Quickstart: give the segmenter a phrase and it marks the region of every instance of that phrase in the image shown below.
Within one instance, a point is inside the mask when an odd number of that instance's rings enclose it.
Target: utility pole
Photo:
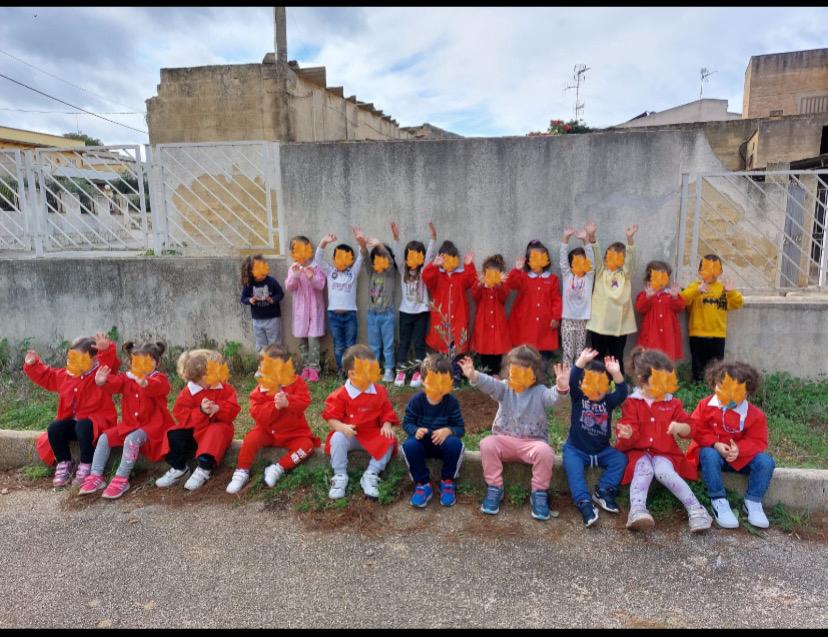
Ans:
[[[584,108],[585,104],[580,101],[580,83],[585,80],[585,72],[591,69],[584,64],[578,64],[573,67],[573,79],[576,83],[567,85],[564,90],[576,89],[576,97],[574,109],[574,119],[577,123],[581,121],[581,114]]]
[[[287,63],[286,17],[286,7],[274,7],[274,45],[277,62]]]
[[[703,84],[708,81],[708,77],[718,71],[710,71],[705,67],[700,68],[700,88],[699,99],[701,102],[703,90]]]

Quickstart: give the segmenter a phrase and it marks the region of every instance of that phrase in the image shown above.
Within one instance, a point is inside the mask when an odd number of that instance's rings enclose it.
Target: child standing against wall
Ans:
[[[355,255],[353,248],[349,245],[343,243],[336,246],[332,263],[326,260],[324,250],[338,238],[333,234],[325,235],[316,250],[314,265],[322,269],[326,276],[328,288],[328,320],[334,347],[335,358],[338,374],[342,374],[342,357],[345,350],[356,343],[358,331],[357,308],[357,284],[363,261],[363,254],[366,249],[366,240],[358,226],[352,229],[360,251]]]
[[[743,295],[728,281],[719,281],[722,271],[721,259],[716,254],[707,254],[699,263],[699,279],[686,287],[681,293],[689,311],[689,343],[691,352],[693,380],[702,381],[707,366],[714,360],[720,360],[724,358],[727,323],[727,312],[738,309],[744,304]]]
[[[284,292],[276,279],[269,275],[269,265],[261,253],[253,256],[249,256],[243,261],[241,269],[241,283],[242,287],[241,304],[250,306],[257,352],[269,344],[282,344],[280,300],[284,297]]]
[[[671,267],[663,261],[652,261],[646,266],[644,279],[645,287],[636,297],[635,308],[642,316],[641,326],[636,346],[663,351],[673,362],[683,359],[683,339],[679,324],[678,316],[685,308],[685,301],[676,285],[670,286]]]
[[[398,371],[395,380],[395,386],[404,386],[406,378],[405,371],[401,367],[409,361],[409,352],[413,348],[415,357],[414,362],[419,365],[426,357],[426,336],[429,330],[430,312],[430,301],[428,291],[422,279],[422,272],[424,264],[432,262],[435,256],[437,234],[433,223],[429,222],[430,239],[427,248],[419,241],[410,241],[406,244],[404,252],[400,250],[400,236],[399,227],[396,222],[391,222],[391,229],[394,242],[393,246],[395,254],[401,255],[401,261],[397,262],[401,283],[401,299],[399,309],[399,342],[396,355]],[[411,376],[411,387],[415,388],[421,386],[421,375],[418,367]]]
[[[323,293],[326,282],[325,272],[313,263],[314,253],[313,246],[307,237],[299,235],[290,240],[292,262],[284,285],[292,294],[293,335],[299,342],[299,351],[302,358],[302,367],[301,378],[310,382],[319,381],[320,365],[320,338],[324,336],[325,316],[325,307]]]
[[[502,356],[512,349],[505,309],[505,302],[511,290],[508,279],[505,275],[505,262],[501,254],[497,254],[487,258],[483,263],[483,274],[475,282],[472,288],[472,297],[476,303],[476,312],[472,340],[472,350],[480,355],[481,363],[489,375],[500,378]]]
[[[563,364],[570,367],[586,346],[586,326],[591,314],[591,302],[594,279],[592,265],[583,247],[577,247],[568,252],[568,245],[573,234],[586,246],[587,238],[585,230],[566,229],[563,234],[560,249],[560,265],[563,282],[563,306],[560,330],[563,354]]]
[[[623,359],[627,336],[636,332],[636,324],[631,296],[631,277],[635,264],[635,251],[634,238],[639,226],[634,224],[626,230],[627,246],[620,242],[611,243],[603,256],[596,240],[597,225],[593,221],[585,225],[588,240],[592,247],[596,270],[591,315],[586,327],[589,335],[591,346],[599,352],[599,357],[612,356],[621,363],[621,372],[624,373]]]
[[[382,381],[388,383],[393,382],[395,365],[394,344],[396,317],[394,293],[395,289],[396,262],[394,252],[376,238],[372,238],[368,241],[369,257],[371,264],[368,270],[369,276],[369,307],[367,317],[368,342],[378,360],[382,359],[385,371]]]

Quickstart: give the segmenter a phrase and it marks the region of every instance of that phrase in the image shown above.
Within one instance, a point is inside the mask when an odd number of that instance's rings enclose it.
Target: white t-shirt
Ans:
[[[591,315],[591,301],[593,289],[594,269],[585,275],[577,277],[570,271],[568,259],[569,246],[562,243],[560,247],[560,266],[562,277],[562,291],[563,307],[562,318],[572,320],[588,320]]]
[[[420,270],[420,274],[414,281],[406,282],[405,277],[406,268],[405,264],[406,256],[398,241],[393,242],[392,247],[395,253],[397,266],[400,273],[401,288],[402,292],[399,311],[408,314],[416,314],[430,311],[428,292],[421,276],[423,267],[434,259],[436,251],[436,245],[434,241],[430,240],[427,247],[424,263]]]
[[[357,282],[363,261],[362,250],[357,250],[353,265],[349,268],[342,272],[335,268],[331,263],[326,260],[324,250],[318,246],[315,255],[314,264],[326,273],[328,292],[328,310],[356,311]]]

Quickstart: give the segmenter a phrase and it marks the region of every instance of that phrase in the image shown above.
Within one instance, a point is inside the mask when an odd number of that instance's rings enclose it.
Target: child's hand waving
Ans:
[[[575,229],[571,228],[566,228],[563,233],[563,243],[569,243],[569,242],[571,238],[575,233]]]
[[[610,374],[614,378],[618,377],[621,373],[620,363],[615,357],[611,356],[607,356],[604,358],[604,362],[606,369]]]
[[[597,225],[595,221],[588,221],[584,227],[585,232],[590,243],[595,243],[595,237],[597,230]]]
[[[322,239],[320,243],[320,248],[324,249],[330,244],[337,240],[337,236],[331,233],[327,233]]]
[[[429,221],[428,226],[430,234],[431,240],[436,242],[437,238],[437,232],[434,225],[432,221]]]
[[[26,365],[32,365],[39,361],[39,356],[33,349],[29,349],[25,356],[24,361]]]
[[[569,391],[569,385],[570,369],[562,364],[557,363],[553,366],[553,370],[556,377],[556,387],[560,393],[565,393]]]
[[[96,347],[99,353],[107,349],[111,346],[112,342],[108,337],[106,333],[97,332],[94,337]]]
[[[628,244],[633,246],[634,242],[634,237],[638,230],[638,224],[633,224],[627,228],[625,232]]]
[[[520,257],[516,259],[515,264],[515,269],[520,270],[524,269],[525,262],[525,258],[521,257]]]
[[[465,377],[471,382],[477,382],[478,374],[474,367],[473,360],[467,356],[462,359],[458,363]]]
[[[475,257],[475,253],[472,249],[472,251],[467,252],[464,257],[464,265],[469,265],[473,263]]]
[[[101,386],[105,385],[108,377],[111,371],[108,366],[104,365],[97,370],[95,377],[95,382],[97,386]]]
[[[399,241],[400,237],[400,232],[399,225],[394,221],[390,221],[390,227],[392,235],[394,241]]]
[[[590,348],[585,348],[580,354],[577,359],[575,363],[576,366],[583,369],[590,362],[596,358],[600,354],[597,350]]]

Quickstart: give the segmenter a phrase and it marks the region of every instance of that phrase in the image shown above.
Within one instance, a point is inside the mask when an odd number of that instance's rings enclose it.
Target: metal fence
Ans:
[[[694,277],[700,260],[706,254],[717,254],[723,261],[725,278],[730,278],[739,288],[756,292],[777,292],[803,288],[824,288],[828,283],[828,247],[825,230],[828,201],[828,169],[803,171],[761,171],[718,173],[684,174],[682,178],[678,240],[677,269],[685,279]]]
[[[33,252],[38,256],[61,251],[144,251],[152,248],[156,253],[203,254],[236,254],[248,250],[285,251],[280,187],[279,145],[267,142],[236,142],[204,144],[163,144],[155,147],[119,146],[0,151],[0,252]]]

